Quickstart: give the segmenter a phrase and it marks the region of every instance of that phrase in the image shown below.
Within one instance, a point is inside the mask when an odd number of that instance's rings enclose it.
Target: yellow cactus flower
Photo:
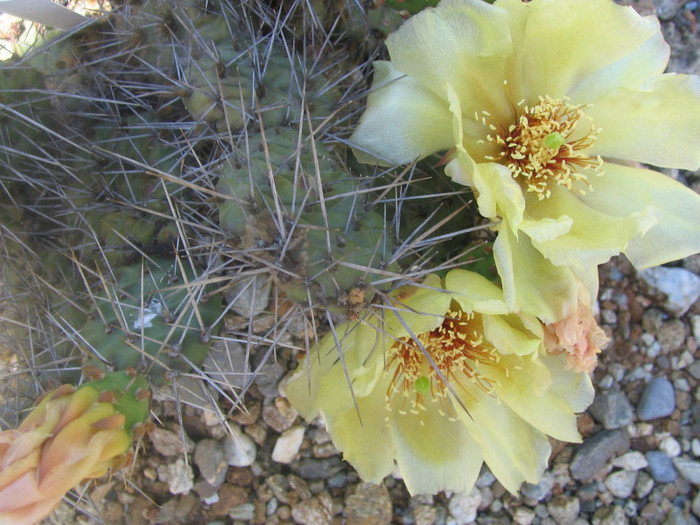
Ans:
[[[480,0],[443,0],[438,6],[415,15],[386,40],[391,60],[374,63],[374,83],[367,102],[367,109],[351,139],[359,160],[399,165],[448,149],[446,173],[455,181],[473,187],[481,215],[499,222],[494,254],[510,307],[537,300],[542,284],[556,288],[536,314],[551,323],[576,311],[576,288],[569,285],[572,271],[594,292],[597,284],[596,265],[623,251],[640,269],[700,252],[700,196],[665,175],[639,167],[638,163],[693,170],[700,168],[700,78],[692,75],[662,74],[668,62],[669,46],[664,42],[657,18],[640,16],[630,7],[623,7],[610,0],[496,0],[492,6]]]
[[[306,419],[322,416],[334,443],[365,481],[378,482],[393,471],[395,459],[409,491],[413,494],[446,490],[461,491],[471,489],[484,461],[507,490],[516,492],[523,481],[537,483],[550,455],[548,435],[564,441],[579,442],[575,413],[584,410],[594,398],[589,376],[567,367],[565,355],[548,356],[542,347],[542,324],[530,315],[509,313],[501,290],[481,275],[462,270],[451,270],[443,282],[433,274],[420,285],[400,288],[391,297],[392,303],[382,316],[370,313],[358,320],[342,324],[313,348],[286,388],[289,400]]]
[[[97,390],[90,386],[84,386],[75,391],[70,385],[64,385],[44,397],[17,429],[6,430],[0,433],[0,524],[24,525],[36,523],[50,514],[59,504],[65,493],[87,478],[95,478],[104,475],[127,449],[131,441],[129,433],[124,429],[125,416],[116,412],[113,403],[101,399]]]

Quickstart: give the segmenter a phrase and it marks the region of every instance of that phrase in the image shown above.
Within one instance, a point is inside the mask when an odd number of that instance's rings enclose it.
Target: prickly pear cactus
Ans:
[[[278,274],[279,283],[288,295],[299,302],[344,311],[351,306],[364,305],[373,295],[373,290],[385,289],[391,281],[387,276],[398,270],[398,265],[389,259],[393,253],[393,244],[386,230],[384,218],[378,211],[371,209],[363,193],[363,181],[346,170],[329,147],[323,143],[303,139],[296,128],[279,127],[268,130],[265,134],[249,135],[237,155],[227,158],[222,165],[218,190],[228,197],[219,203],[220,224],[225,230],[237,235],[242,253],[259,249],[265,259],[282,270]]]
[[[202,364],[210,347],[210,338],[215,333],[222,310],[220,296],[209,296],[207,284],[196,281],[191,261],[181,259],[182,269],[175,259],[154,258],[145,260],[120,268],[115,273],[113,282],[104,275],[103,290],[93,294],[94,305],[91,314],[92,319],[76,331],[86,356],[87,364],[105,369],[120,370],[135,369],[146,374],[155,385],[163,384],[170,373],[189,370]]]

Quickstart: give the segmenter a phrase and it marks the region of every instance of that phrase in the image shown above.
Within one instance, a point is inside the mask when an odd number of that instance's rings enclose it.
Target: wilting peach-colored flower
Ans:
[[[126,419],[124,415],[117,412],[110,396],[102,396],[93,386],[84,386],[76,390],[71,385],[65,385],[46,395],[17,429],[6,430],[0,433],[0,525],[28,525],[36,523],[50,514],[59,504],[65,493],[87,478],[96,478],[105,474],[109,468],[116,465],[121,455],[129,448],[131,437],[124,427]]]
[[[593,315],[590,295],[585,288],[581,287],[578,302],[578,309],[573,313],[557,322],[544,325],[544,347],[549,354],[554,355],[565,353],[569,364],[577,371],[590,372],[597,366],[598,354],[608,343],[609,339],[603,330],[598,325]]]

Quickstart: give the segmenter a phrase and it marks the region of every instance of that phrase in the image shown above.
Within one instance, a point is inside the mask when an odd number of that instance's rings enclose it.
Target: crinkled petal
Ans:
[[[700,148],[697,141],[700,136],[700,77],[693,75],[681,75],[667,74],[650,81],[637,90],[621,88],[600,99],[585,112],[601,130],[591,149],[592,153],[607,157],[641,162],[666,167],[694,170],[700,168]]]
[[[568,1],[546,0],[524,3],[519,0],[499,0],[494,4],[505,9],[510,13],[513,41],[519,44],[514,46],[513,61],[509,69],[511,73],[514,99],[525,98],[527,102],[534,102],[539,96],[548,95],[554,98],[561,98],[582,84],[597,77],[610,87],[637,83],[647,79],[658,71],[665,51],[658,44],[659,24],[653,17],[641,17],[630,7],[622,7],[609,0]],[[626,63],[627,57],[643,52],[644,58]],[[604,76],[603,68],[608,68],[607,74],[616,74],[617,78]],[[646,45],[650,38],[657,45]],[[635,71],[642,63],[641,71]]]
[[[580,442],[581,440],[577,427],[577,417],[565,399],[560,396],[560,392],[550,388],[551,376],[557,374],[560,370],[549,370],[545,363],[538,359],[520,359],[517,363],[512,359],[504,358],[502,363],[509,371],[508,377],[502,372],[498,392],[499,398],[504,402],[517,414],[531,425],[542,432],[562,441],[573,442]],[[575,380],[571,386],[574,390],[579,382]]]
[[[517,238],[509,229],[501,226],[494,247],[494,256],[499,275],[501,279],[507,304],[514,310],[522,310],[537,317],[545,323],[553,323],[571,314],[577,307],[577,278],[568,266],[555,266],[533,247],[529,237],[521,232]]]
[[[390,62],[378,61],[374,63],[374,78],[372,90],[368,96],[367,107],[358,125],[350,139],[356,156],[360,162],[377,163],[384,165],[405,164],[439,151],[450,148],[453,144],[451,117],[446,102],[411,78],[397,71]]]
[[[445,288],[453,293],[453,298],[457,301],[465,312],[479,311],[479,313],[495,315],[508,313],[509,309],[505,303],[502,290],[483,276],[474,272],[460,269],[449,271],[445,278]]]
[[[461,421],[453,421],[438,412],[433,404],[428,406],[419,416],[412,414],[401,415],[396,413],[392,417],[390,427],[395,448],[397,462],[406,486],[411,494],[434,494],[441,490],[461,491],[470,490],[478,477],[483,460],[480,448]]]
[[[435,8],[424,11],[405,22],[400,29],[388,37],[386,43],[392,61],[398,70],[409,75],[438,94],[442,94],[446,83],[456,88],[466,116],[470,117],[477,111],[487,110],[497,117],[504,117],[509,114],[510,104],[502,87],[506,68],[506,60],[512,49],[507,12],[479,0],[444,0]]]
[[[477,401],[468,403],[471,416],[460,413],[460,419],[467,427],[476,441],[480,444],[484,459],[494,475],[505,488],[514,494],[523,482],[538,483],[546,466],[551,450],[547,437],[522,419],[506,405],[488,395],[482,394]]]
[[[691,255],[700,251],[700,195],[669,177],[654,171],[605,163],[605,175],[596,181],[596,189],[583,197],[587,205],[603,213],[629,214],[638,213],[648,207],[650,215],[657,217],[657,222],[642,236],[631,239],[625,252],[635,266],[644,268],[665,263]]]
[[[548,259],[555,265],[568,266],[580,270],[606,262],[611,257],[625,250],[630,240],[651,228],[656,221],[656,216],[643,210],[627,215],[607,215],[592,208],[573,191],[557,186],[552,189],[552,194],[550,198],[539,201],[533,196],[528,198],[528,218],[522,222],[521,228],[530,238],[533,245]],[[559,220],[563,218],[570,222],[570,230],[557,236],[552,236],[552,218]],[[604,192],[598,185],[599,180],[604,179],[610,175],[604,175],[592,181],[594,188],[590,193]],[[629,191],[617,195],[618,199],[628,198]]]
[[[384,393],[381,389],[377,389],[372,395],[357,399],[359,412],[352,408],[339,415],[329,414],[324,411],[321,412],[333,442],[338,449],[343,451],[344,458],[354,466],[363,480],[378,483],[386,476],[392,472],[394,465],[394,450],[390,432],[384,418],[387,414]]]

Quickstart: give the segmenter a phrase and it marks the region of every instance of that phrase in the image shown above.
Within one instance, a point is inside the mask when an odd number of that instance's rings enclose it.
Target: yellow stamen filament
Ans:
[[[416,341],[409,337],[400,338],[390,347],[385,370],[393,374],[386,395],[388,415],[396,410],[399,414],[419,414],[426,410],[425,401],[439,403],[438,411],[452,420],[457,418],[449,395],[450,389],[458,390],[471,397],[466,383],[470,382],[486,393],[491,393],[496,383],[482,373],[481,366],[498,366],[500,354],[483,337],[483,328],[480,316],[463,312],[454,301],[442,324],[432,331],[419,334],[415,336],[434,363],[434,368]],[[443,381],[438,370],[449,384]]]
[[[510,169],[514,178],[520,182],[526,191],[536,193],[539,200],[551,197],[551,188],[554,183],[583,193],[592,187],[586,175],[579,169],[592,168],[598,175],[602,175],[602,158],[589,156],[585,153],[595,141],[599,131],[592,126],[586,135],[576,139],[572,138],[578,123],[585,116],[580,105],[572,105],[565,100],[555,100],[548,96],[541,96],[538,103],[530,107],[522,101],[513,107],[514,123],[507,126],[495,126],[485,115],[478,119],[491,131],[486,136],[486,141],[499,146],[500,150],[497,155],[486,158],[504,164]]]

